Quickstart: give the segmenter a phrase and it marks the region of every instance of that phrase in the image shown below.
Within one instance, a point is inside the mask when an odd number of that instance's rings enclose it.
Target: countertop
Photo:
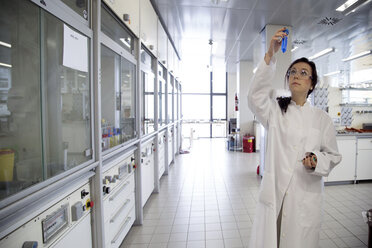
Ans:
[[[342,137],[347,136],[347,137],[352,136],[354,136],[358,138],[361,137],[372,137],[372,133],[365,133],[351,132],[341,133],[337,132],[336,136],[338,137]]]

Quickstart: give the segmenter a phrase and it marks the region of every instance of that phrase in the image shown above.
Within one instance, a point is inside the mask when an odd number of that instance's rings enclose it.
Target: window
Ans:
[[[224,95],[213,95],[212,104],[213,102],[213,115],[212,113],[213,120],[222,120],[226,119],[226,96]]]
[[[226,93],[226,75],[225,68],[220,66],[218,68],[214,67],[213,70],[212,89],[213,93]]]
[[[183,118],[186,120],[207,120],[207,122],[210,118],[210,95],[194,95],[184,94],[182,98],[182,105],[184,106],[183,111]]]

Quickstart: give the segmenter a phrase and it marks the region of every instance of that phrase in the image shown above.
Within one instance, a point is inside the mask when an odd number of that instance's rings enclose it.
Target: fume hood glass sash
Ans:
[[[154,102],[155,104],[155,97],[154,99],[155,91],[154,93],[155,81],[155,77],[153,73],[151,71],[147,70],[142,70],[142,74],[141,72],[142,77],[143,93],[143,98],[142,121],[141,126],[143,135],[144,134],[148,134],[152,132],[154,132],[155,128],[154,127],[154,120],[155,112],[154,114],[155,107]]]
[[[101,52],[102,84],[101,93],[101,114],[102,118],[101,122],[102,130],[102,150],[105,151],[127,142],[135,138],[136,137],[135,104],[135,98],[136,66],[131,62],[104,45],[101,45]]]
[[[42,50],[42,59],[44,62],[42,70],[42,82],[44,110],[43,113],[44,135],[44,152],[46,157],[44,175],[49,178],[68,170],[92,159],[91,114],[91,97],[89,55],[91,40],[79,32],[68,26],[47,12],[43,14],[42,23],[44,40]],[[81,60],[82,65],[75,64],[75,68],[64,59],[67,53],[75,49],[81,51],[81,55],[86,54]],[[68,43],[65,38],[70,39],[73,34],[73,40],[81,39],[81,43]]]
[[[166,94],[166,81],[167,73],[165,68],[159,63],[158,66],[158,126],[160,127],[165,125],[166,123],[166,98],[165,100]]]
[[[168,108],[167,117],[168,123],[172,123],[173,121],[173,93],[174,79],[173,75],[169,74],[169,80],[167,86],[167,92],[168,96],[167,107]]]
[[[10,178],[0,178],[0,200],[7,199],[1,202],[1,206],[20,199],[25,196],[25,192],[32,192],[48,185],[65,175],[69,175],[67,171],[87,165],[93,158],[92,137],[93,113],[91,107],[92,100],[91,83],[91,31],[69,16],[63,17],[53,1],[45,8],[60,17],[60,19],[29,1],[15,0],[2,3],[0,14],[7,22],[0,26],[0,32],[11,46],[5,53],[0,52],[0,61],[7,60],[11,65],[10,70],[0,70],[0,74],[6,74],[9,88],[4,90],[0,89],[1,102],[0,127],[1,170],[5,169],[3,164],[8,164],[9,168],[6,172]],[[65,46],[64,36],[66,27],[83,40],[85,52],[85,70],[83,71],[68,67],[63,63],[63,53],[71,50]],[[71,23],[83,29],[79,30],[72,28]]]

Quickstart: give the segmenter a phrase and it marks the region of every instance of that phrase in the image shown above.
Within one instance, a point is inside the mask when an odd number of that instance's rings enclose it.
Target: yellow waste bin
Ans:
[[[5,182],[11,181],[13,180],[14,160],[14,156],[15,154],[13,150],[9,149],[0,149],[0,181]]]

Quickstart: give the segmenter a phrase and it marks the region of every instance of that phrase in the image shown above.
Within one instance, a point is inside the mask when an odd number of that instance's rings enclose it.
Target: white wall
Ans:
[[[249,85],[253,76],[253,62],[249,61],[240,61],[238,64],[238,74],[239,96],[239,119],[240,133],[242,136],[246,134],[253,134],[254,130],[253,123],[254,117],[253,113],[249,110],[247,96]]]

